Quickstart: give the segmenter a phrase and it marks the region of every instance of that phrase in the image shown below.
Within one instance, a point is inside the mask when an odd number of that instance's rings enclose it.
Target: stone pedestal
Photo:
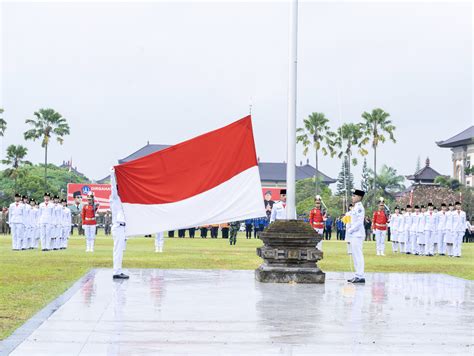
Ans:
[[[302,221],[294,220],[281,220],[273,223],[260,234],[260,239],[264,242],[264,246],[257,249],[257,255],[264,260],[263,264],[255,270],[255,274],[256,280],[261,282],[282,283],[325,283],[325,273],[318,268],[316,263],[323,258],[323,253],[316,248],[316,244],[322,239],[309,224]]]

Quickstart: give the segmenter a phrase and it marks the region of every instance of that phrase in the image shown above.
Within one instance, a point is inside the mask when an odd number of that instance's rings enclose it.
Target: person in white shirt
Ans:
[[[55,195],[53,199],[54,203],[53,217],[52,238],[52,242],[51,242],[53,251],[54,250],[58,250],[60,247],[60,241],[62,230],[62,205],[61,205],[59,196]]]
[[[453,253],[454,257],[460,258],[461,256],[462,243],[466,228],[466,214],[461,208],[461,202],[455,202],[455,206],[456,210],[453,213],[453,225],[452,229],[453,233]]]
[[[40,235],[39,234],[39,209],[36,200],[32,199],[30,202],[31,206],[32,206],[32,210],[30,215],[32,228],[31,243],[32,243],[31,247],[32,249],[36,249],[38,248]]]
[[[400,214],[400,209],[397,205],[394,210],[394,214],[390,215],[389,221],[389,225],[391,234],[392,250],[393,253],[397,253],[399,250],[399,227],[402,217]]]
[[[408,204],[406,207],[406,211],[404,215],[404,231],[405,249],[405,253],[407,254],[411,254],[412,252],[412,244],[411,227],[413,219],[412,216],[412,209],[411,205]]]
[[[52,227],[54,207],[52,202],[50,201],[51,195],[50,193],[44,193],[44,201],[39,206],[39,219],[40,235],[41,245],[42,251],[49,251],[51,248],[51,241]]]
[[[130,277],[122,272],[122,267],[123,253],[126,247],[126,220],[122,204],[119,195],[118,197],[117,186],[114,172],[112,169],[111,178],[111,187],[110,206],[112,214],[112,226],[111,231],[114,242],[113,249],[113,279],[127,279]]]
[[[455,234],[453,232],[453,222],[454,206],[450,203],[449,202],[448,209],[449,209],[446,214],[445,242],[446,248],[445,246],[446,255],[453,257],[453,247]]]
[[[68,208],[66,199],[62,199],[61,202],[62,206],[61,223],[61,228],[60,249],[66,249],[68,246],[68,241],[70,234],[71,230],[72,222],[71,210]]]
[[[418,230],[418,226],[420,218],[420,207],[417,205],[414,206],[414,211],[411,215],[410,235],[411,241],[411,253],[416,255],[420,254],[418,252],[418,242],[417,238]]]
[[[364,191],[355,189],[352,193],[352,201],[354,205],[353,209],[350,212],[350,221],[349,228],[345,231],[348,235],[351,246],[351,254],[352,254],[355,272],[355,277],[347,281],[351,283],[365,283],[364,267],[363,244],[365,237],[365,229],[364,225],[365,215],[365,210],[361,202],[365,194]]]
[[[24,223],[23,224],[24,226],[22,235],[21,250],[26,250],[30,248],[30,244],[31,242],[30,238],[31,226],[31,216],[32,208],[29,203],[29,197],[25,195],[25,196],[22,197],[24,210],[24,220],[23,218]]]
[[[426,209],[424,205],[421,205],[421,211],[419,215],[418,221],[417,238],[417,245],[418,249],[416,255],[420,255],[422,256],[426,255],[426,247],[425,230],[425,226],[426,216],[425,218]]]
[[[424,213],[425,218],[424,233],[426,248],[425,254],[428,256],[434,256],[434,246],[436,234],[436,225],[437,215],[434,211],[434,207],[431,201],[428,205],[428,211]]]
[[[21,249],[22,243],[22,236],[24,228],[24,207],[21,201],[21,195],[17,193],[14,197],[14,202],[10,204],[8,211],[8,220],[7,222],[10,227],[11,231],[12,239],[12,250],[17,251]]]
[[[441,209],[442,210],[437,213],[437,237],[435,245],[434,252],[435,253],[437,252],[439,255],[444,256],[446,251],[446,244],[445,239],[446,235],[447,209],[446,203],[442,203],[441,205]]]
[[[280,201],[274,203],[272,209],[270,220],[270,224],[276,220],[286,220],[286,189],[281,189],[280,192]]]
[[[398,243],[399,247],[398,251],[401,253],[406,253],[406,249],[405,245],[406,239],[404,222],[405,224],[405,210],[406,209],[402,208],[398,219],[399,220],[398,225]]]
[[[160,253],[164,252],[163,251],[164,239],[164,232],[157,232],[155,235],[155,252]]]

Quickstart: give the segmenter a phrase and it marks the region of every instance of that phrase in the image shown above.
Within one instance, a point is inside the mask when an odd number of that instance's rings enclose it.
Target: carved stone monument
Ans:
[[[257,281],[275,283],[325,283],[325,273],[317,266],[317,262],[323,258],[323,253],[316,248],[316,244],[322,239],[322,236],[318,235],[309,224],[302,221],[294,220],[280,220],[273,223],[260,234],[260,239],[264,242],[264,246],[257,248],[257,255],[264,260],[263,264],[255,270],[255,276]]]

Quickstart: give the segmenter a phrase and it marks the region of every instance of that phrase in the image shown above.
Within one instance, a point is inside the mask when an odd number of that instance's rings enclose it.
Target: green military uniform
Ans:
[[[7,221],[8,219],[7,212],[6,210],[2,210],[1,212],[0,210],[0,233],[6,235],[4,234],[8,234],[8,226]]]
[[[104,216],[103,219],[105,235],[109,235],[111,230],[112,217],[110,213],[107,212]]]
[[[75,202],[74,204],[70,205],[69,208],[71,211],[72,219],[72,223],[71,234],[73,234],[74,227],[77,227],[79,235],[84,235],[84,232],[82,228],[82,223],[81,216],[83,205],[82,203],[78,205],[77,206]]]
[[[240,228],[240,221],[230,222],[230,236],[229,241],[230,245],[234,245],[236,244],[237,234]]]

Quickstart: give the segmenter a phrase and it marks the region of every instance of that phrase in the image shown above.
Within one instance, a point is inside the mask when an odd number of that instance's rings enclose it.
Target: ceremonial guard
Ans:
[[[461,210],[461,203],[456,201],[455,205],[456,209],[453,213],[453,225],[452,229],[453,233],[453,253],[454,257],[461,257],[461,253],[463,237],[465,233],[466,227],[466,213]]]
[[[406,253],[406,240],[404,222],[405,224],[405,216],[404,218],[405,212],[405,208],[402,208],[400,212],[397,231],[398,235],[398,252],[402,253]]]
[[[53,224],[52,231],[51,246],[53,250],[58,250],[59,248],[61,234],[62,228],[62,205],[61,205],[59,196],[55,195],[53,199],[54,203],[53,206]]]
[[[30,248],[30,244],[31,240],[30,241],[31,223],[31,213],[32,209],[29,203],[29,198],[28,196],[24,196],[22,197],[24,209],[24,224],[22,236],[21,250],[25,250]]]
[[[448,210],[446,214],[446,222],[445,243],[445,250],[447,255],[451,257],[453,257],[453,249],[454,239],[455,235],[453,231],[453,222],[454,206],[450,203],[449,202],[448,209]]]
[[[62,198],[61,202],[62,206],[61,225],[62,229],[61,230],[61,238],[60,249],[66,249],[68,246],[68,242],[69,236],[71,232],[72,220],[72,216],[71,211],[67,206],[67,200]]]
[[[32,199],[30,202],[32,209],[30,216],[32,229],[31,236],[31,248],[33,249],[37,249],[39,244],[40,235],[39,226],[39,209],[36,200]]]
[[[0,213],[0,233],[4,235],[8,234],[8,223],[7,225],[8,217],[8,211],[7,207],[3,207]]]
[[[286,218],[286,189],[281,189],[280,192],[280,201],[274,203],[273,206],[271,213],[270,223],[274,222],[276,220],[285,220]]]
[[[321,200],[319,196],[318,195],[315,199],[315,206],[310,212],[309,217],[309,221],[311,225],[316,232],[323,237],[325,214],[323,213],[321,205]],[[322,238],[320,242],[317,244],[316,248],[320,250],[322,250],[322,248],[323,238]]]
[[[164,241],[164,232],[157,232],[155,235],[155,252],[160,253],[164,252],[163,251]]]
[[[411,214],[411,223],[410,230],[411,248],[411,253],[418,255],[418,242],[417,238],[418,234],[418,225],[420,218],[420,208],[417,204],[414,207],[414,213]]]
[[[92,192],[88,196],[88,203],[83,207],[81,216],[82,224],[85,233],[86,241],[86,252],[94,252],[94,245],[96,234],[96,213],[98,209],[99,205],[94,202],[94,196]]]
[[[112,213],[112,227],[111,231],[114,242],[113,253],[113,279],[127,279],[130,277],[122,272],[122,268],[123,252],[126,247],[125,227],[126,228],[125,216],[121,202],[117,192],[114,173],[112,171],[111,178],[111,184],[112,186],[110,200],[110,205]]]
[[[437,250],[438,254],[444,256],[446,252],[446,233],[447,235],[446,226],[448,214],[447,207],[445,203],[441,203],[441,210],[437,215],[438,217],[437,222],[438,220],[437,227]]]
[[[71,210],[72,218],[73,226],[72,224],[71,234],[73,234],[74,228],[75,227],[77,227],[78,232],[78,236],[79,235],[83,234],[82,224],[82,220],[81,220],[83,204],[82,203],[82,196],[80,191],[77,191],[73,193],[74,203],[68,208]]]
[[[239,221],[235,221],[230,223],[230,236],[229,241],[230,245],[234,245],[236,244],[237,234],[240,228],[240,223]]]
[[[353,209],[349,212],[350,222],[348,225],[347,232],[348,238],[351,245],[351,254],[352,254],[355,272],[355,277],[347,281],[353,283],[365,283],[363,247],[363,243],[365,236],[364,220],[365,218],[365,210],[361,202],[365,194],[365,192],[361,190],[353,190],[352,197],[352,201],[354,205]]]
[[[426,210],[425,206],[421,204],[421,210],[418,217],[417,241],[417,251],[416,255],[420,255],[422,256],[426,254],[425,227],[426,215],[425,217]]]
[[[406,211],[404,214],[404,230],[405,250],[406,254],[411,254],[412,252],[412,236],[411,227],[413,220],[412,213],[412,209],[411,205],[407,205],[406,207]]]
[[[108,210],[104,215],[104,231],[105,235],[110,235],[111,224],[112,222],[111,212]]]
[[[24,206],[21,200],[21,195],[15,193],[14,202],[10,204],[8,211],[8,224],[11,230],[12,238],[12,249],[16,251],[21,250],[23,232],[24,228],[24,210],[25,212]]]
[[[394,210],[394,215],[393,213],[390,217],[389,223],[391,232],[392,252],[397,253],[399,250],[399,235],[400,235],[399,231],[400,219],[401,221],[402,217],[400,214],[400,209],[397,205]]]
[[[49,251],[51,248],[51,235],[53,215],[53,211],[54,209],[53,204],[50,200],[51,196],[50,193],[44,193],[44,201],[39,206],[39,217],[40,235],[42,251]]]
[[[428,256],[434,256],[434,248],[436,236],[437,215],[434,211],[434,207],[431,201],[428,205],[428,211],[424,213],[425,217],[424,231],[425,237],[425,254]]]
[[[374,233],[376,241],[376,256],[385,256],[384,252],[385,248],[385,241],[387,233],[387,224],[388,220],[385,211],[385,205],[382,197],[379,202],[378,210],[374,212],[372,222],[372,229]]]

